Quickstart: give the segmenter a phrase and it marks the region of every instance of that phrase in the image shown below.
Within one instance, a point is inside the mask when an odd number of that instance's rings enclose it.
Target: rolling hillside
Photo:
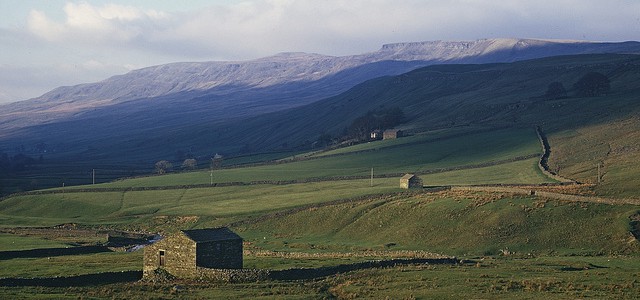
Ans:
[[[279,251],[330,251],[349,249],[397,250],[421,250],[467,256],[472,255],[498,255],[507,250],[522,256],[547,253],[582,255],[597,254],[625,254],[638,253],[640,246],[629,234],[626,217],[635,213],[638,208],[633,206],[610,206],[595,204],[564,203],[531,197],[506,194],[467,194],[448,191],[434,194],[391,197],[358,202],[317,207],[263,219],[237,227],[258,247]],[[271,237],[269,241],[259,240],[263,236]]]
[[[180,163],[179,153],[193,155],[201,161],[208,161],[213,153],[221,153],[227,156],[242,153],[288,150],[299,147],[309,147],[322,135],[340,137],[355,119],[371,111],[397,107],[402,109],[407,121],[399,127],[411,134],[445,128],[532,128],[540,125],[549,136],[553,148],[551,159],[552,169],[568,177],[587,182],[596,175],[594,159],[604,159],[595,157],[590,152],[594,145],[607,145],[609,132],[632,138],[619,140],[600,156],[608,155],[603,184],[595,189],[606,196],[625,197],[634,196],[633,183],[638,178],[633,157],[638,154],[632,128],[622,124],[638,124],[636,116],[640,107],[636,97],[640,88],[640,59],[635,55],[604,54],[555,57],[504,64],[460,65],[439,65],[422,68],[405,74],[374,79],[364,82],[339,95],[299,107],[243,119],[223,121],[203,119],[200,124],[186,123],[166,129],[154,119],[148,120],[158,126],[151,129],[142,126],[131,132],[118,125],[104,129],[113,134],[89,136],[78,133],[94,126],[78,121],[25,130],[25,134],[35,134],[60,142],[55,145],[74,145],[61,153],[43,155],[44,159],[70,165],[81,163],[88,166],[87,175],[92,165],[114,165],[122,170],[126,165],[148,166],[148,171],[156,160],[167,159]],[[577,97],[573,85],[588,72],[598,72],[606,75],[611,81],[611,92],[598,97]],[[560,137],[592,128],[601,133],[590,139],[590,144],[570,142]],[[557,99],[548,99],[544,96],[551,82],[560,82],[567,90],[568,97]],[[126,114],[115,120],[122,124],[127,124]],[[568,146],[573,152],[561,151]],[[174,122],[168,117],[167,124]]]
[[[21,286],[0,287],[1,292],[18,297],[43,292],[57,296],[75,295],[130,298],[180,296],[197,298],[262,297],[397,297],[400,290],[403,297],[503,298],[634,297],[637,293],[637,258],[640,251],[637,201],[620,201],[619,197],[639,198],[636,180],[640,177],[637,142],[640,58],[631,54],[559,57],[507,64],[432,66],[402,75],[371,80],[337,96],[310,105],[227,124],[225,133],[217,136],[216,143],[240,142],[228,148],[278,149],[285,143],[303,143],[322,134],[338,135],[355,119],[372,110],[401,106],[407,118],[400,127],[411,135],[401,139],[369,142],[323,151],[283,153],[287,158],[270,163],[133,178],[94,185],[57,187],[0,199],[0,232],[0,239],[8,250],[57,246],[62,242],[46,232],[53,228],[78,228],[89,231],[111,229],[169,233],[181,229],[229,226],[245,240],[245,268],[285,269],[334,267],[379,259],[390,259],[435,253],[459,256],[460,264],[440,266],[425,264],[364,269],[312,280],[182,284],[179,291],[174,282],[126,283],[70,288]],[[140,272],[141,252],[104,253],[0,260],[2,277],[49,277],[115,271]],[[602,176],[596,185],[554,186],[555,181],[542,173],[537,164],[542,151],[534,126],[541,126],[550,140],[552,170],[584,182],[593,177],[593,158],[602,158]],[[598,97],[577,97],[572,84],[593,70],[605,74],[611,81],[611,91]],[[208,144],[206,128],[183,127],[192,133],[171,138],[175,145]],[[398,188],[398,177],[405,172],[419,173],[427,188],[409,191]],[[605,196],[613,198],[601,204],[598,199],[558,200],[543,191]],[[558,81],[568,88],[567,98],[551,99],[544,97],[549,83]],[[132,160],[138,159],[114,139],[107,139],[113,150]],[[279,158],[277,154],[238,158],[245,161]],[[472,189],[467,185],[495,185],[488,190]],[[161,144],[139,145],[148,150]],[[520,190],[503,186],[520,183]],[[371,168],[376,169],[373,182],[369,179]],[[30,232],[27,239],[16,232]],[[65,245],[76,246],[73,237]]]
[[[275,164],[223,169],[213,171],[197,171],[136,178],[101,184],[59,188],[6,198],[0,201],[0,225],[51,225],[70,222],[87,223],[98,225],[147,227],[159,216],[197,216],[206,223],[220,225],[250,216],[307,205],[400,191],[398,184],[399,173],[412,172],[438,175],[437,183],[424,182],[428,185],[500,184],[505,183],[530,184],[551,183],[555,181],[544,176],[536,166],[541,150],[534,129],[505,129],[486,132],[467,131],[463,136],[457,130],[448,135],[442,131],[432,135],[426,134],[391,142],[383,141],[375,142],[376,150],[362,153],[359,147],[341,155],[327,155],[312,159]],[[370,169],[376,168],[373,186],[370,181]],[[455,171],[466,167],[468,171],[461,175]],[[493,142],[503,146],[498,149],[492,147]]]
[[[165,154],[174,152],[177,144],[192,143],[193,147],[201,146],[193,141],[191,134],[198,131],[204,140],[216,140],[218,135],[225,132],[230,120],[242,119],[311,103],[340,93],[366,80],[383,76],[400,74],[422,66],[436,64],[509,62],[558,55],[593,53],[640,53],[640,43],[600,43],[569,41],[551,41],[520,39],[491,39],[466,42],[426,42],[389,44],[374,52],[344,57],[332,57],[315,54],[287,53],[251,61],[231,62],[177,63],[146,68],[110,78],[101,82],[59,88],[37,98],[2,106],[0,110],[0,147],[9,152],[17,146],[22,146],[31,153],[47,151],[48,155],[88,159],[107,158],[122,160],[123,155],[105,147],[115,140],[120,142],[118,148],[134,153],[139,152]],[[226,152],[255,151],[252,144],[222,148]],[[213,151],[199,147],[192,151],[199,155]],[[188,137],[174,139],[175,135]],[[221,143],[211,142],[221,148]],[[143,160],[142,155],[134,158]]]

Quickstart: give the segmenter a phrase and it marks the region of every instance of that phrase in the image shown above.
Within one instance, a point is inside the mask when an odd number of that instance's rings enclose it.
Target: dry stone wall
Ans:
[[[570,179],[565,178],[554,173],[549,170],[548,162],[551,152],[551,148],[547,138],[542,130],[539,126],[535,129],[542,147],[543,153],[538,164],[539,169],[547,176],[559,182],[566,183],[577,183]]]
[[[510,193],[524,195],[529,195],[547,198],[556,200],[574,202],[583,202],[607,204],[616,205],[623,204],[640,205],[640,199],[615,199],[591,196],[585,196],[564,194],[544,191],[536,190],[535,186],[521,187],[511,186],[513,187],[505,186],[456,186],[451,188],[452,191],[476,191],[495,192]]]
[[[185,236],[181,234],[177,234],[166,238],[144,248],[144,264],[143,271],[145,276],[153,274],[153,271],[159,268],[165,269],[173,275],[181,277],[190,277],[195,273],[196,267],[196,243],[190,240]],[[163,251],[164,257],[163,263],[161,263],[160,252]]]
[[[202,242],[197,244],[197,254],[196,263],[197,267],[231,269],[241,269],[243,266],[243,258],[242,254],[243,248],[242,240],[238,239],[236,240],[217,241],[209,242]]]

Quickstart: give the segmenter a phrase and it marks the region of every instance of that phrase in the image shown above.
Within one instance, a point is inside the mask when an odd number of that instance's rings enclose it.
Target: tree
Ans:
[[[188,158],[184,160],[182,164],[182,168],[186,170],[192,170],[196,168],[197,167],[197,163],[196,159],[190,158]]]
[[[565,98],[567,97],[567,93],[565,88],[562,83],[558,82],[554,82],[550,83],[545,94],[545,97],[550,100],[555,100]]]
[[[155,165],[155,171],[156,173],[161,175],[164,174],[172,169],[173,167],[172,163],[166,160],[160,160],[162,161],[158,161]]]
[[[404,112],[403,112],[401,108],[397,107],[393,107],[383,112],[381,120],[381,128],[391,128],[395,126],[404,122],[405,118]]]
[[[590,97],[599,96],[609,92],[611,87],[609,78],[605,75],[601,73],[595,72],[590,72],[585,75],[576,82],[573,86],[576,91],[576,95],[580,97]]]
[[[367,138],[372,130],[378,128],[379,124],[376,119],[372,112],[370,112],[363,116],[356,118],[351,125],[348,130],[349,136],[356,139],[363,140]]]
[[[326,133],[322,133],[319,137],[316,143],[318,147],[325,147],[331,144],[332,140],[332,139],[331,135]]]
[[[392,107],[390,108],[377,110],[368,112],[364,115],[355,119],[352,124],[348,127],[347,132],[349,137],[361,140],[369,140],[371,131],[376,130],[383,130],[391,128],[404,122],[405,118],[404,114],[401,108],[397,107]]]

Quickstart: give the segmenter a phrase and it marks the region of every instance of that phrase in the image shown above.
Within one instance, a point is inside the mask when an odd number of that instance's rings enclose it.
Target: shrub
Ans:
[[[162,161],[158,161],[155,165],[155,171],[156,173],[161,175],[164,174],[172,169],[173,167],[172,163],[166,160],[160,160]]]
[[[573,86],[576,91],[576,95],[580,97],[590,97],[599,96],[608,93],[610,90],[610,82],[609,78],[605,75],[601,73],[595,72],[590,72],[585,75],[576,82]]]

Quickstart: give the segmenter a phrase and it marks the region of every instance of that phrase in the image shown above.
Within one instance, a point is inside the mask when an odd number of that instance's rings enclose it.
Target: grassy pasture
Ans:
[[[376,179],[372,188],[369,180],[338,181],[288,185],[260,185],[211,188],[149,191],[107,192],[75,193],[70,192],[40,195],[29,195],[13,197],[0,202],[0,224],[7,226],[29,225],[48,226],[71,222],[86,224],[100,224],[125,225],[133,223],[145,223],[155,216],[204,216],[216,219],[218,223],[258,214],[299,206],[367,195],[399,191],[396,183],[397,179]]]
[[[541,257],[529,259],[499,259],[483,258],[474,260],[476,265],[450,266],[424,266],[402,267],[390,269],[375,269],[358,271],[326,280],[332,294],[340,298],[384,298],[407,299],[419,298],[432,299],[563,299],[572,298],[623,299],[634,299],[640,292],[636,277],[640,265],[635,258],[623,257]]]
[[[289,282],[263,282],[244,284],[187,284],[178,292],[171,285],[121,284],[92,287],[52,288],[32,287],[0,287],[0,294],[18,298],[29,298],[39,293],[46,298],[266,298],[415,298],[504,298],[629,297],[640,292],[634,280],[640,267],[635,257],[640,247],[629,235],[629,216],[637,212],[635,206],[569,203],[524,196],[478,192],[443,192],[435,194],[398,195],[398,178],[376,178],[371,188],[369,180],[328,181],[285,185],[259,185],[143,191],[74,192],[72,186],[53,194],[16,196],[0,201],[0,225],[5,226],[46,226],[72,222],[89,225],[154,230],[171,230],[225,225],[235,221],[248,220],[233,228],[250,244],[250,249],[310,253],[357,253],[352,257],[312,259],[247,256],[244,267],[280,269],[291,267],[317,267],[364,261],[372,258],[357,256],[360,251],[415,250],[462,256],[474,260],[473,264],[454,266],[410,266],[357,271],[313,281]],[[428,135],[359,145],[338,150],[342,155],[277,165],[218,170],[213,173],[215,182],[294,179],[333,176],[368,175],[372,164],[377,173],[422,171],[437,168],[477,164],[537,153],[541,148],[532,128],[482,132],[425,142],[434,137]],[[140,270],[142,252],[132,253],[107,253],[0,261],[0,277],[25,277],[85,274],[103,271]],[[550,182],[537,168],[537,158],[478,168],[421,175],[426,185],[502,183],[535,183]],[[119,181],[95,186],[118,188],[209,183],[209,172],[190,172]],[[308,208],[279,215],[273,213],[331,201],[387,193],[370,199]],[[15,249],[54,247],[60,242],[28,238]],[[0,235],[0,241],[8,242],[22,237]],[[510,257],[498,257],[502,250],[509,250]],[[435,136],[446,137],[446,133],[438,132]]]
[[[543,174],[538,167],[538,158],[531,159],[518,161],[486,167],[452,171],[430,174],[419,175],[423,179],[423,183],[427,186],[460,185],[493,184],[511,183],[514,184],[536,184],[554,182]]]
[[[16,196],[0,201],[0,221],[4,226],[19,225],[52,225],[70,222],[89,224],[118,224],[123,225],[148,222],[156,216],[202,216],[201,222],[220,225],[230,220],[299,206],[367,195],[399,191],[397,178],[376,178],[372,187],[369,180],[328,181],[288,185],[258,185],[148,191],[96,192],[74,192],[74,187],[56,190],[55,194]],[[377,142],[390,147],[385,146],[376,151],[358,152],[363,146],[357,145],[353,153],[282,164],[218,170],[213,172],[214,182],[243,182],[263,180],[286,180],[332,176],[369,175],[371,166],[375,167],[375,174],[425,171],[430,169],[483,163],[531,154],[540,151],[536,135],[532,129],[503,129],[490,132],[480,132],[462,136],[457,135],[430,143],[432,136],[416,136],[389,142],[385,141]],[[432,185],[515,183],[533,184],[552,181],[541,174],[536,165],[536,158],[474,169],[424,175],[425,184]],[[206,184],[210,181],[210,172],[200,171],[138,178],[80,187],[122,188]],[[437,132],[438,138],[446,137],[443,132]]]
[[[271,185],[260,185],[154,191],[102,192],[76,193],[69,191],[53,194],[16,196],[0,202],[0,219],[4,226],[20,225],[45,226],[71,222],[90,224],[121,224],[144,223],[154,216],[163,215],[181,216],[186,215],[217,217],[217,223],[244,217],[298,206],[366,195],[399,191],[397,178],[377,178],[371,188],[369,180],[334,181],[277,186]],[[470,184],[485,183],[503,183],[518,178],[527,183],[537,183],[547,181],[536,167],[537,159],[532,159],[501,165],[475,169],[422,175],[426,185]],[[522,172],[528,168],[531,172]]]
[[[372,167],[376,174],[415,172],[433,169],[483,163],[538,153],[541,151],[534,129],[529,128],[521,129],[513,128],[453,137],[433,142],[427,142],[432,138],[428,135],[411,137],[390,141],[380,141],[362,145],[358,145],[340,150],[344,155],[288,163],[282,164],[217,170],[213,172],[213,182],[246,182],[264,180],[290,180],[342,176],[368,176]],[[211,183],[211,175],[209,171],[192,172],[137,178],[90,186],[82,186],[82,188],[99,187],[111,188],[206,184]],[[378,151],[359,153],[348,153],[368,149],[378,149],[377,143],[381,145]]]
[[[448,192],[409,196],[402,196],[352,203],[340,204],[305,210],[278,218],[274,218],[238,228],[243,235],[257,247],[281,251],[349,251],[372,250],[421,250],[430,252],[461,255],[496,255],[506,250],[519,255],[538,254],[624,254],[637,253],[640,247],[629,231],[629,217],[637,211],[637,207],[625,205],[616,206],[599,204],[571,203],[541,199],[535,197],[504,194],[474,193]]]
[[[312,155],[317,157],[365,151],[377,150],[389,147],[399,146],[400,145],[414,143],[426,143],[433,140],[449,138],[452,136],[478,134],[481,128],[475,128],[461,127],[459,128],[451,128],[431,131],[405,137],[398,139],[391,139],[374,141],[358,144],[352,146],[335,149],[327,151],[323,151]]]
[[[640,120],[636,117],[622,118],[610,122],[562,131],[550,136],[550,142],[552,146],[552,153],[550,161],[550,167],[559,171],[561,175],[572,177],[584,182],[598,183],[598,163],[601,167],[600,182],[596,187],[596,191],[600,194],[609,197],[638,197],[638,186],[640,186]]]
[[[68,244],[63,242],[35,237],[21,236],[13,234],[5,233],[0,233],[0,251],[5,251],[24,250],[44,248],[52,248],[65,247],[69,246]]]
[[[637,271],[640,267],[638,259],[630,257],[541,257],[525,259],[486,258],[474,258],[470,264],[451,266],[444,265],[406,266],[390,268],[361,270],[313,281],[263,282],[240,284],[215,283],[180,285],[181,289],[175,289],[176,284],[118,284],[94,287],[49,288],[41,287],[0,287],[0,294],[13,299],[32,298],[76,299],[80,298],[101,299],[134,299],[138,298],[157,299],[245,299],[325,299],[329,298],[350,299],[358,298],[423,299],[556,299],[579,298],[614,299],[634,299],[640,292],[640,287],[637,283]]]
[[[113,272],[137,270],[142,270],[142,251],[132,252],[134,253],[114,252],[109,252],[93,254],[62,256],[45,257],[41,258],[16,258],[9,260],[0,260],[0,278],[6,277],[19,278],[52,277],[64,275],[69,276],[92,274],[103,272]]]

